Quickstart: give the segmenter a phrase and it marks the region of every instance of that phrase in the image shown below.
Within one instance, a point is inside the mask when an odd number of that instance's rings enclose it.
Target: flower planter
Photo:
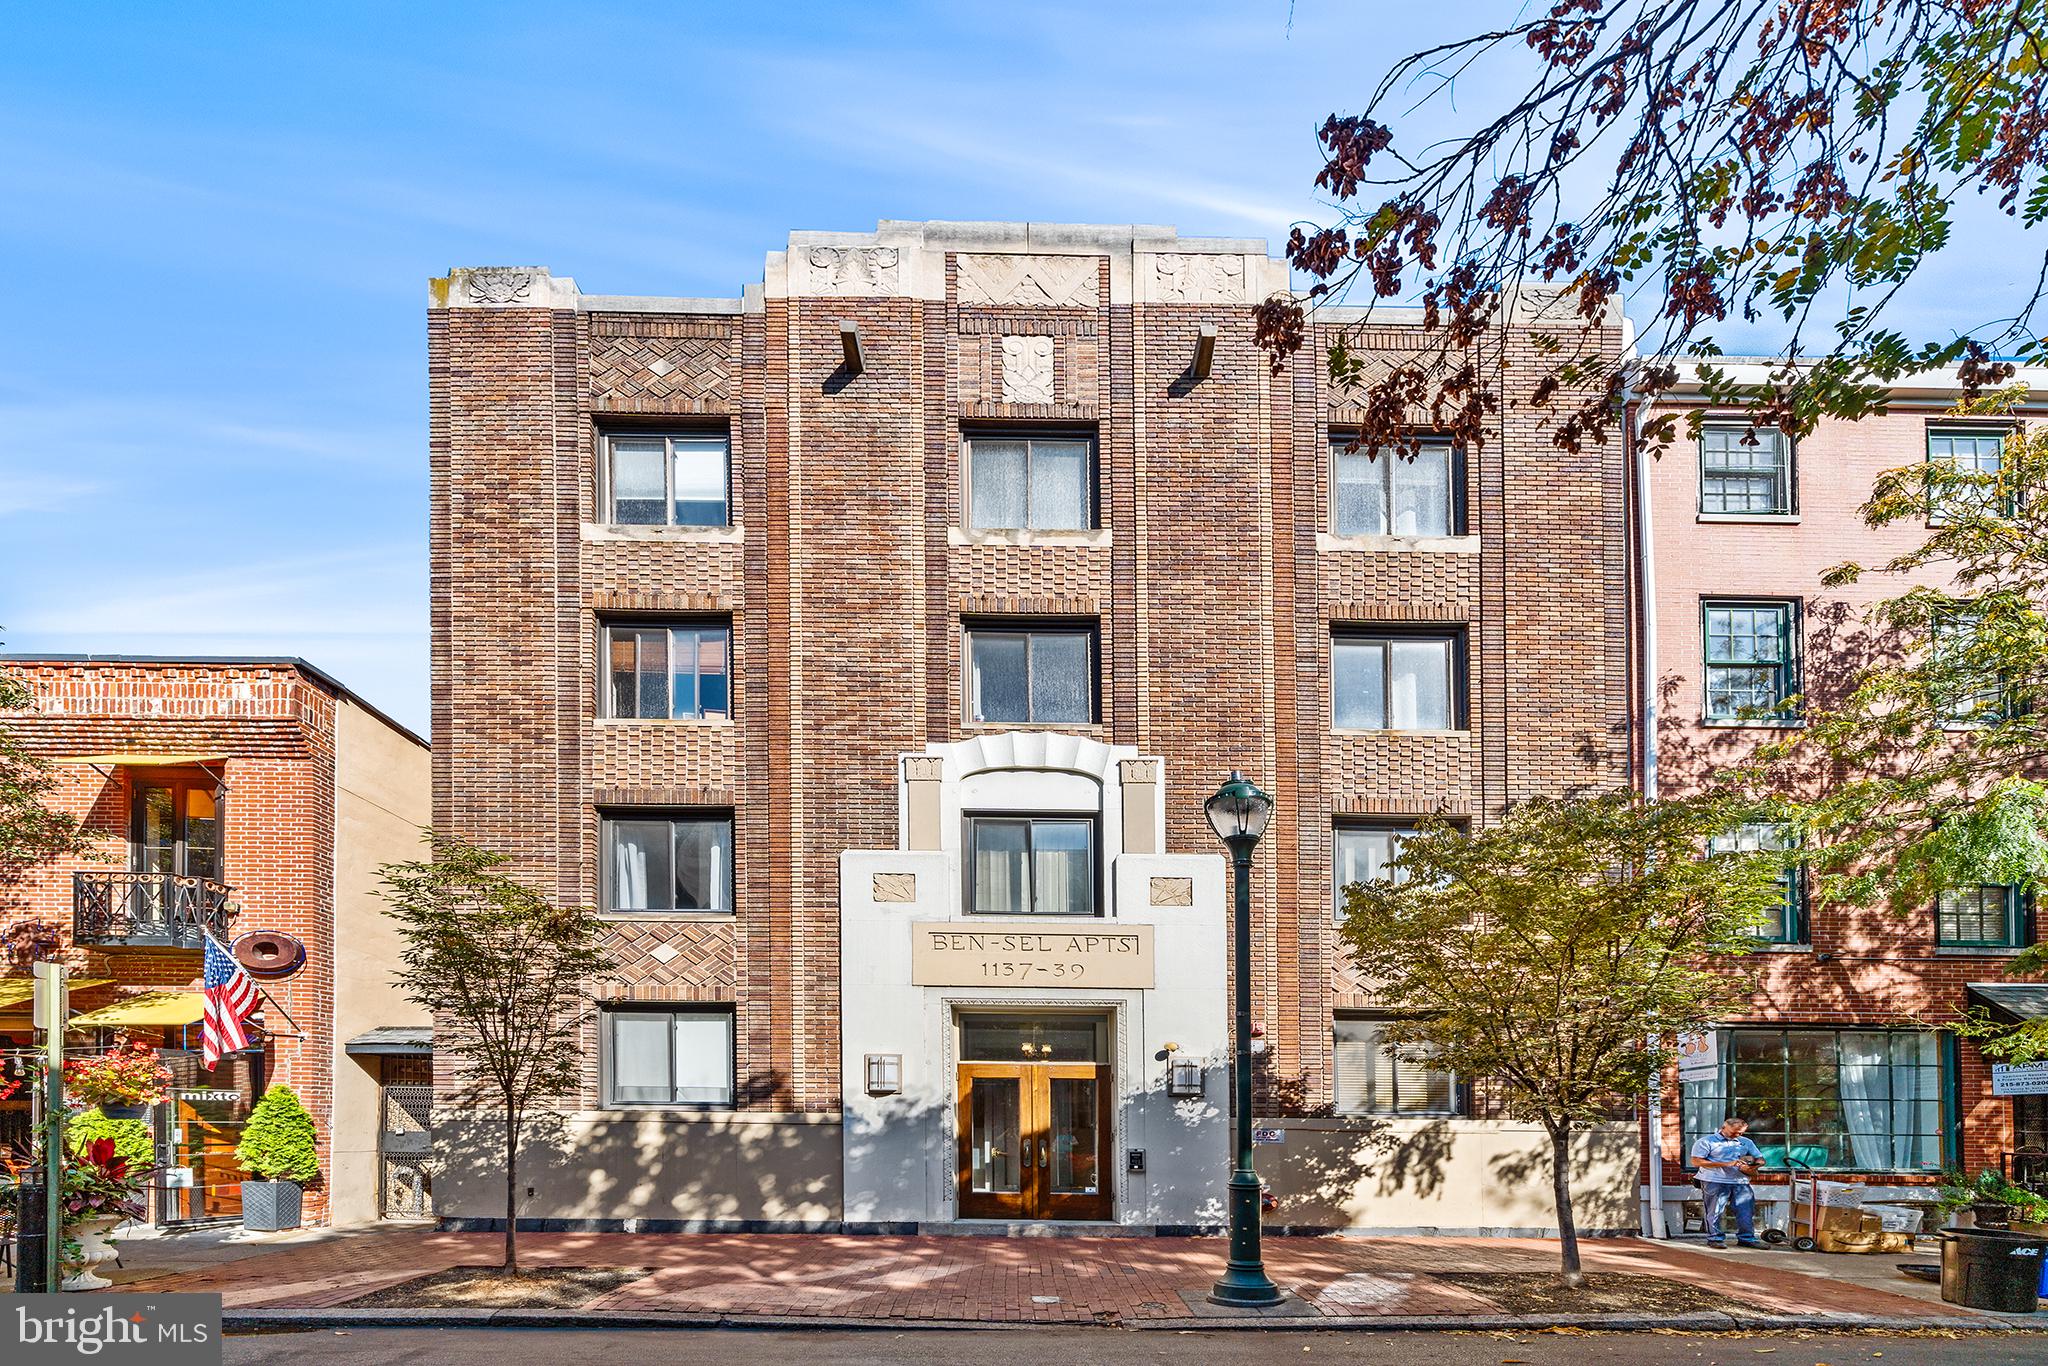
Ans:
[[[240,1185],[243,1229],[250,1231],[282,1231],[299,1227],[302,1215],[302,1189],[298,1183],[287,1181],[257,1181],[245,1179]]]
[[[146,1103],[125,1104],[102,1101],[98,1107],[100,1113],[108,1119],[121,1120],[142,1120],[148,1116],[151,1106]]]
[[[1974,1227],[1988,1229],[2003,1230],[2009,1227],[2012,1211],[2010,1206],[2002,1202],[1988,1201],[1976,1201],[1968,1204]]]
[[[93,1268],[116,1257],[117,1251],[108,1235],[124,1220],[121,1215],[91,1217],[71,1225],[69,1230],[78,1240],[81,1250],[79,1261],[65,1261],[64,1266],[67,1273],[60,1286],[63,1291],[88,1291],[108,1289],[113,1282],[96,1274]]]

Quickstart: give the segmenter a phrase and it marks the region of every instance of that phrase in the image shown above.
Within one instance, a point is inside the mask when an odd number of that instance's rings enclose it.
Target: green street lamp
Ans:
[[[1283,1295],[1264,1270],[1261,1253],[1261,1187],[1253,1165],[1252,1072],[1250,873],[1253,851],[1272,817],[1275,801],[1234,769],[1225,784],[1205,802],[1205,813],[1213,830],[1231,851],[1235,881],[1233,939],[1235,1162],[1229,1184],[1230,1255],[1225,1273],[1213,1286],[1208,1299],[1220,1305],[1259,1307],[1280,1304]]]

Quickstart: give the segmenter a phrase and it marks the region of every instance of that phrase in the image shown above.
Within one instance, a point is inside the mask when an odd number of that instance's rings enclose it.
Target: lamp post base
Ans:
[[[1241,1280],[1235,1270],[1230,1270],[1214,1284],[1206,1299],[1216,1305],[1237,1308],[1268,1308],[1280,1306],[1285,1302],[1285,1294],[1258,1270],[1251,1271]]]

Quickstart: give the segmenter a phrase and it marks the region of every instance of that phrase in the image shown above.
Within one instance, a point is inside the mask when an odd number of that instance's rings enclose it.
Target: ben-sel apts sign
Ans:
[[[1054,929],[1029,921],[919,922],[913,925],[912,982],[921,986],[960,986],[1150,988],[1155,984],[1151,925]]]

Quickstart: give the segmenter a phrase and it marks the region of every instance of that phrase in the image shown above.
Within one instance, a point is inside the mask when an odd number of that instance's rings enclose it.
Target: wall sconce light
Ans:
[[[900,1054],[865,1054],[865,1091],[871,1095],[886,1095],[899,1093],[902,1085],[902,1059]]]
[[[843,367],[849,376],[864,373],[865,365],[861,341],[857,326],[847,320],[838,323],[843,355]]]
[[[1173,1098],[1198,1098],[1204,1094],[1205,1086],[1204,1070],[1200,1061],[1185,1061],[1175,1060],[1169,1064],[1167,1088],[1168,1095]]]

